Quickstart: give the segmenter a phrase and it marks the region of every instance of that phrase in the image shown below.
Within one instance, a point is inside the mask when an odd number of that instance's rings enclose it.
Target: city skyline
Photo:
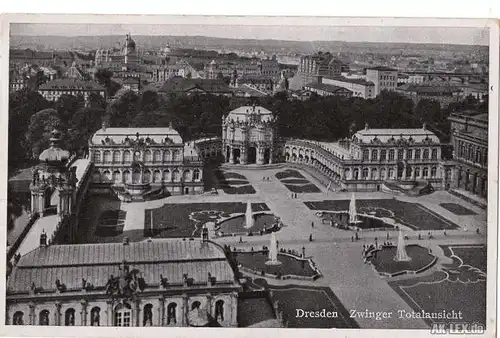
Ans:
[[[361,26],[328,26],[234,25],[188,25],[184,24],[174,25],[170,24],[162,25],[154,24],[150,25],[142,24],[53,24],[35,23],[33,24],[11,24],[11,36],[58,36],[62,37],[81,36],[99,36],[122,35],[129,33],[138,36],[199,36],[215,38],[296,41],[334,41],[380,43],[408,43],[474,45],[488,45],[489,39],[489,27],[415,27]]]

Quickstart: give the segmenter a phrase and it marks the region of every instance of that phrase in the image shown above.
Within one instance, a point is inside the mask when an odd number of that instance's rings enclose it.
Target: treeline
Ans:
[[[87,104],[80,96],[63,95],[55,102],[48,102],[37,92],[23,90],[10,94],[9,111],[9,169],[26,165],[31,160],[36,160],[41,151],[49,146],[50,132],[56,127],[63,131],[64,147],[73,152],[82,153],[87,149],[89,137],[100,128],[103,117],[109,118],[111,127],[167,127],[171,123],[185,140],[221,135],[221,118],[231,110],[243,105],[261,105],[275,113],[277,118],[276,130],[281,137],[305,138],[326,141],[334,141],[351,135],[368,123],[371,128],[398,128],[421,127],[423,122],[446,143],[449,136],[449,122],[447,118],[451,112],[471,109],[483,112],[487,112],[487,103],[480,103],[471,97],[442,109],[437,101],[423,100],[416,105],[411,100],[393,92],[384,92],[375,99],[312,96],[308,101],[289,100],[285,93],[279,93],[274,96],[254,100],[245,98],[232,98],[209,95],[178,96],[172,95],[165,97],[151,91],[147,91],[139,94],[129,91],[108,104],[99,95],[91,95]]]

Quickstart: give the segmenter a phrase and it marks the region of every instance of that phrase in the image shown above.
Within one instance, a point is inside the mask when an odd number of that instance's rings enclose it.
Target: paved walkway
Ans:
[[[349,200],[352,193],[326,192],[326,187],[309,174],[301,171],[307,179],[321,189],[321,193],[298,194],[298,198],[293,199],[290,192],[274,175],[284,169],[251,170],[235,169],[229,170],[245,175],[257,194],[245,195],[194,195],[174,196],[154,201],[131,203],[119,203],[113,207],[127,211],[124,230],[143,229],[144,225],[145,210],[161,207],[165,204],[235,202],[243,202],[266,203],[273,213],[280,217],[286,226],[277,233],[280,246],[300,251],[303,245],[306,249],[306,255],[311,255],[325,277],[313,282],[268,280],[272,284],[280,285],[288,283],[329,286],[348,310],[368,311],[384,311],[411,310],[404,300],[377,274],[369,264],[365,264],[361,257],[362,244],[371,244],[377,236],[380,243],[386,240],[387,231],[363,231],[359,241],[351,242],[353,232],[338,229],[321,223],[314,210],[310,210],[303,202],[308,201],[333,200]],[[419,203],[446,219],[458,225],[460,229],[447,231],[447,236],[441,231],[432,231],[434,239],[416,240],[416,232],[408,232],[410,239],[407,243],[419,243],[442,255],[439,244],[486,244],[486,211],[481,209],[443,191],[439,191],[430,195],[415,197],[400,196],[396,199],[407,202]],[[386,320],[356,319],[360,326],[366,328],[428,328],[422,320],[402,320],[394,317]],[[227,237],[215,239],[216,241],[247,250],[269,244],[269,235],[265,236],[243,236],[243,243],[239,243],[239,237]],[[438,205],[445,202],[459,204],[475,212],[477,215],[458,216]],[[390,199],[394,196],[381,192],[357,192],[356,199]],[[396,235],[393,231],[390,235],[394,244],[397,240]],[[449,263],[449,259],[444,257],[440,262]],[[309,237],[312,233],[314,242],[309,242]],[[97,208],[106,207],[97,202]],[[97,210],[91,209],[92,213],[99,215]],[[475,232],[479,227],[481,235]],[[261,179],[269,176],[269,181]]]

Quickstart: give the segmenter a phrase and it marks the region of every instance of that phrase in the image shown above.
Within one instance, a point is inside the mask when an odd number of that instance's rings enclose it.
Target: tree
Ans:
[[[67,140],[68,150],[79,152],[81,152],[88,148],[88,141],[96,131],[100,129],[102,119],[106,110],[102,109],[97,109],[90,107],[80,108],[73,116],[72,119],[68,125]]]
[[[8,162],[9,172],[13,171],[22,166],[26,165],[26,161],[31,157],[32,150],[26,144],[26,140],[25,136],[27,132],[30,119],[32,115],[41,110],[51,107],[51,103],[46,100],[38,93],[25,88],[19,91],[9,94],[9,113],[8,136],[8,153],[9,151]]]
[[[114,96],[121,86],[116,82],[112,80],[113,72],[108,69],[98,69],[95,74],[94,76],[96,80],[98,83],[106,88],[107,94],[109,97]]]
[[[77,110],[84,107],[85,105],[83,96],[79,95],[78,96],[63,94],[57,100],[54,107],[57,111],[60,119],[63,124],[67,124],[70,121]]]
[[[94,109],[99,109],[103,110],[106,109],[106,104],[107,106],[106,100],[100,95],[94,92],[93,92],[89,95],[88,100],[88,107]]]
[[[54,128],[59,128],[61,125],[61,121],[56,110],[52,109],[45,109],[31,116],[26,136],[26,144],[31,153],[31,157],[34,158],[38,157],[42,150],[46,149],[49,145],[49,139]]]
[[[123,95],[111,104],[109,108],[109,113],[111,120],[111,125],[118,127],[128,127],[132,122],[138,113],[139,103],[139,97],[135,93],[131,91],[123,92]]]

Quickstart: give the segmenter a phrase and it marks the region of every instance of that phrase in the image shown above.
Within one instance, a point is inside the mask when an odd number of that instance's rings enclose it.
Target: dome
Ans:
[[[135,50],[136,45],[134,40],[132,39],[130,35],[127,35],[126,38],[126,48],[134,48]]]
[[[46,163],[63,163],[69,160],[70,155],[69,151],[61,149],[59,146],[59,144],[61,133],[56,129],[52,131],[51,139],[50,137],[51,146],[43,151],[40,155],[39,158],[40,161]]]

